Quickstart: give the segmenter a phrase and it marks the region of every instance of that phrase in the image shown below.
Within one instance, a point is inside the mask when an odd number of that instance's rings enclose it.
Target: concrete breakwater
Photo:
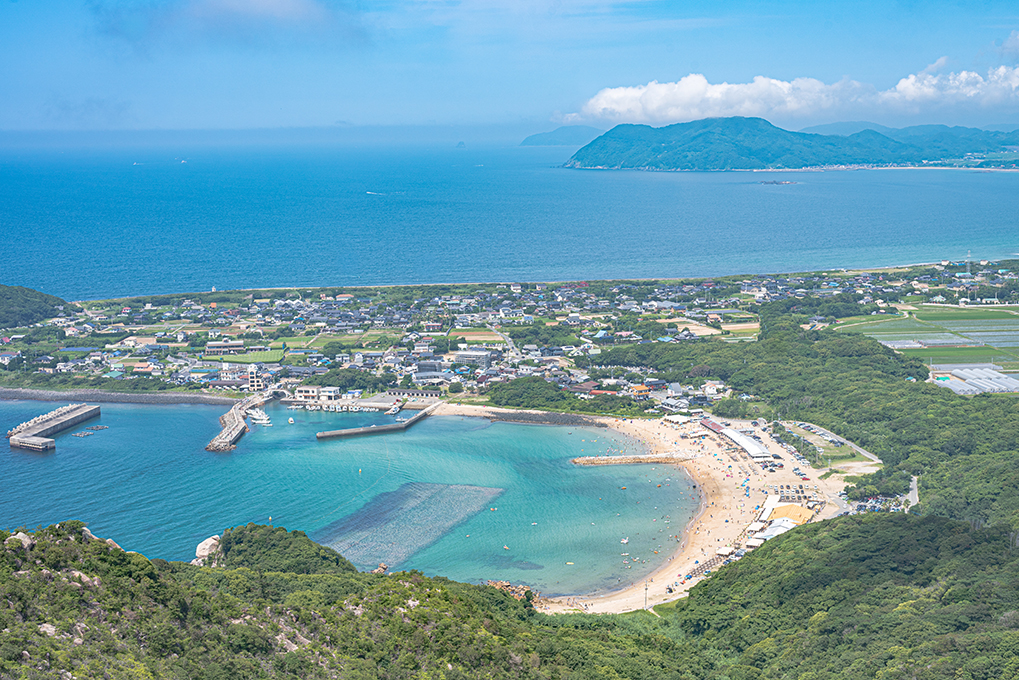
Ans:
[[[572,463],[579,465],[595,466],[600,465],[616,465],[650,463],[668,463],[691,460],[698,457],[698,453],[681,451],[658,454],[648,454],[601,456],[587,456],[570,459]]]
[[[227,452],[235,449],[237,441],[249,430],[245,422],[248,409],[257,407],[270,401],[273,397],[263,394],[258,394],[247,397],[241,401],[234,404],[229,411],[219,418],[221,432],[205,447],[208,452]]]
[[[362,427],[320,432],[316,434],[316,438],[320,440],[345,437],[383,433],[397,431],[401,431],[406,429],[428,415],[441,404],[437,403],[431,405],[420,411],[406,421],[387,425],[368,427]]]
[[[48,437],[91,419],[100,416],[100,407],[96,405],[78,404],[71,404],[33,419],[14,428],[7,435],[12,447],[41,451],[55,449],[55,441]]]

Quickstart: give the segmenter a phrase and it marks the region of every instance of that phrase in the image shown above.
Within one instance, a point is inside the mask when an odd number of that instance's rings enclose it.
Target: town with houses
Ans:
[[[577,357],[597,355],[607,347],[636,343],[683,343],[714,335],[727,342],[755,341],[760,326],[755,307],[765,302],[846,295],[875,315],[901,315],[902,301],[973,307],[1014,302],[1019,283],[1016,274],[993,263],[947,262],[904,270],[710,279],[685,282],[596,282],[462,285],[373,288],[217,292],[81,303],[34,327],[11,330],[0,339],[0,367],[12,371],[123,381],[147,378],[164,383],[159,389],[194,389],[237,396],[280,382],[293,386],[298,399],[329,401],[357,395],[384,384],[405,389],[479,394],[494,384],[537,375],[585,399],[604,394],[627,396],[665,411],[684,411],[730,394],[718,380],[683,386],[632,373],[595,379],[574,364]],[[330,385],[323,381],[339,368],[373,377],[363,386]],[[837,321],[816,315],[807,320],[816,329]]]

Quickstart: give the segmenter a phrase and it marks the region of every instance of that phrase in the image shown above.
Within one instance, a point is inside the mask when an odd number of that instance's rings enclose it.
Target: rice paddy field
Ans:
[[[896,347],[904,355],[918,357],[928,364],[973,363],[996,363],[1007,369],[1019,370],[1019,310],[978,308],[970,309],[948,308],[919,305],[916,311],[905,312],[903,316],[850,323],[841,328],[848,332],[859,332],[883,342],[892,343],[917,342],[923,347]]]

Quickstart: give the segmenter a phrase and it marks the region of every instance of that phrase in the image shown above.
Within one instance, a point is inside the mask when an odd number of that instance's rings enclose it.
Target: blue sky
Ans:
[[[605,129],[618,122],[672,123],[713,115],[759,115],[791,129],[837,120],[868,120],[893,125],[937,122],[972,125],[1019,122],[1019,5],[1015,2],[693,2],[573,0],[354,1],[313,0],[0,0],[0,129],[231,129],[350,125],[508,125],[550,129],[561,123],[584,123]]]

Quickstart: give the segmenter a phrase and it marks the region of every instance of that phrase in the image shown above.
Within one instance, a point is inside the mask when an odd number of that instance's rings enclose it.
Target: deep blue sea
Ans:
[[[660,173],[560,169],[574,148],[331,147],[197,148],[191,151],[0,151],[0,283],[24,285],[72,299],[253,287],[705,276],[900,264],[949,259],[1006,257],[1019,251],[1019,173],[948,170],[878,170],[813,173]],[[788,185],[761,184],[774,179],[796,182]]]
[[[73,437],[70,430],[57,436],[55,452],[37,453],[0,447],[0,528],[35,527],[73,518],[85,521],[96,535],[113,538],[125,549],[171,560],[191,560],[197,543],[227,527],[256,521],[305,531],[316,541],[337,546],[361,568],[374,568],[382,559],[397,569],[417,569],[467,582],[498,578],[531,585],[549,594],[574,594],[605,590],[642,580],[674,550],[676,539],[696,510],[698,496],[684,472],[661,466],[578,467],[569,462],[573,456],[634,449],[637,444],[604,429],[494,423],[478,418],[430,417],[403,433],[317,442],[314,432],[393,420],[380,414],[307,413],[269,405],[273,428],[253,426],[233,453],[207,453],[203,446],[216,434],[223,407],[196,405],[163,406],[103,404],[100,420],[87,422],[110,427],[86,438]],[[57,406],[54,402],[0,401],[0,428],[6,429]]]

